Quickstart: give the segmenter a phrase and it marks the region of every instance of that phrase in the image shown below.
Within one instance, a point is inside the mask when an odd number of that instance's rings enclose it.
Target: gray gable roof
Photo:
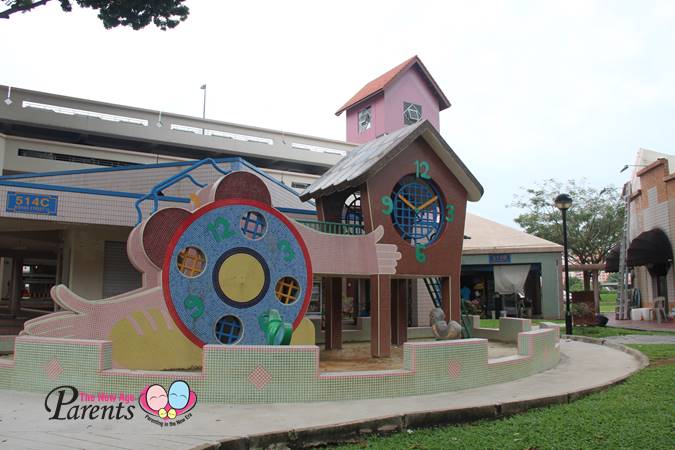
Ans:
[[[424,120],[408,126],[389,134],[381,136],[357,147],[351,151],[333,167],[306,189],[300,196],[303,201],[325,195],[359,185],[385,167],[391,160],[418,138],[422,137],[430,146],[467,191],[469,201],[477,201],[482,197],[483,188],[430,122]]]

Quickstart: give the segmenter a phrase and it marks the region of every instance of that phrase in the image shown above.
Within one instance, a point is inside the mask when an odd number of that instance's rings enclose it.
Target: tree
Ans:
[[[72,4],[75,3],[81,7],[91,8],[99,11],[98,17],[103,23],[104,27],[108,29],[119,26],[131,26],[134,30],[138,30],[152,23],[163,30],[176,27],[180,22],[186,20],[189,13],[189,8],[183,4],[186,0],[58,0],[63,11],[68,12],[72,11]],[[52,0],[3,0],[8,9],[0,12],[0,18],[9,19],[12,15],[20,12],[25,13],[45,4]]]
[[[564,184],[554,179],[549,179],[537,184],[532,188],[523,188],[524,192],[516,195],[512,205],[526,211],[514,219],[526,232],[542,238],[562,245],[562,212],[555,207],[553,199],[560,193],[566,192],[573,198],[573,205],[567,212],[568,236],[568,246],[571,262],[579,264],[597,264],[603,262],[604,258],[611,248],[620,240],[623,229],[624,206],[619,189],[613,186],[608,186],[599,190],[587,185],[584,179],[581,183],[571,180]],[[584,272],[584,287],[589,290],[589,275]]]

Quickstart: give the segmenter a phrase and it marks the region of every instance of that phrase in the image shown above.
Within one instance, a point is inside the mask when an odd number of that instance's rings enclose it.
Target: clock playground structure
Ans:
[[[380,228],[384,231],[380,243],[394,245],[402,256],[393,273],[378,273],[358,282],[367,286],[371,331],[371,352],[373,356],[389,356],[391,344],[400,345],[407,340],[408,311],[417,283],[424,283],[434,307],[442,308],[449,319],[460,321],[459,285],[466,202],[478,200],[482,194],[482,187],[444,140],[432,124],[424,120],[363,144],[352,151],[301,194],[301,200],[316,199],[319,220],[349,224],[348,231],[357,223],[364,235]],[[325,287],[327,348],[341,348],[342,336],[342,285],[339,275],[321,278]]]

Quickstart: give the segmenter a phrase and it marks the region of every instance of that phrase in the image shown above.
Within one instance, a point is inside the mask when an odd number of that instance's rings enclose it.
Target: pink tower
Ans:
[[[439,131],[439,113],[450,106],[450,103],[417,55],[409,59],[368,83],[360,90],[335,113],[339,115],[346,110],[347,142],[361,144],[369,141],[383,134],[392,132],[420,120],[427,119]]]

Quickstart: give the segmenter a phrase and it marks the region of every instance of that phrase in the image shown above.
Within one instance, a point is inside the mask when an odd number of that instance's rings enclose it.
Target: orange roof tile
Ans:
[[[440,110],[444,110],[450,106],[450,102],[440,89],[417,55],[415,55],[387,72],[368,83],[362,88],[338,110],[335,114],[339,116],[343,111],[360,102],[382,91],[401,74],[410,68],[417,64],[439,101]]]

